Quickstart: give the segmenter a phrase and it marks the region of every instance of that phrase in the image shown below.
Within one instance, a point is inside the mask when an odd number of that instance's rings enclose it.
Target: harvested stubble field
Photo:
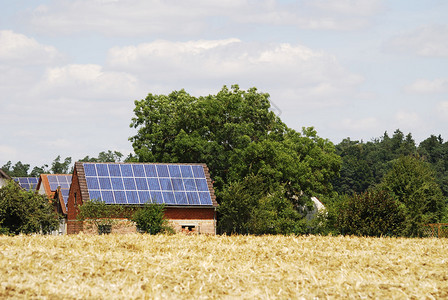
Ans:
[[[280,236],[233,236],[141,235],[137,234],[97,236],[79,234],[71,236],[32,236],[0,237],[0,298],[78,299],[206,299],[211,298],[254,299],[297,299],[358,298],[439,299],[448,297],[448,239],[362,238],[358,237]]]

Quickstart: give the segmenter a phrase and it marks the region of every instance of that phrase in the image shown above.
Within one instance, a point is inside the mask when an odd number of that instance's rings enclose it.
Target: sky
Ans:
[[[448,140],[448,1],[444,0],[281,0],[231,0],[225,1],[191,0],[0,0],[0,166],[9,161],[41,166],[52,162],[57,156],[70,157],[75,161],[88,155],[95,157],[102,151],[119,151],[126,155],[132,152],[132,146],[128,139],[137,133],[130,125],[136,100],[144,99],[148,93],[164,94],[183,89],[193,96],[216,94],[222,87],[237,84],[243,89],[255,87],[261,92],[269,94],[273,109],[289,127],[300,131],[304,127],[314,126],[319,136],[338,144],[344,139],[368,141],[399,129],[406,134],[411,133],[417,143],[434,134]]]

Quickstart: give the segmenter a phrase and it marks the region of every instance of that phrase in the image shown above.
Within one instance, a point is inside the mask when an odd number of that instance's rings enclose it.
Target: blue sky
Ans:
[[[433,134],[448,138],[448,2],[443,0],[415,1],[345,0],[332,1],[326,0],[279,1],[271,0],[222,1],[84,0],[62,1],[0,0],[0,166],[10,160],[39,166],[50,162],[58,155],[76,160],[88,155],[95,156],[101,151],[114,150],[127,154],[132,151],[128,138],[136,132],[129,127],[135,100],[144,98],[147,93],[163,94],[182,89],[196,96],[216,93],[224,85],[239,84],[241,88],[255,87],[271,95],[270,99],[280,111],[282,120],[290,127],[299,130],[303,127],[314,126],[321,137],[327,138],[337,144],[344,138],[367,141],[380,136],[386,131],[391,134],[397,129],[413,135],[417,143]]]

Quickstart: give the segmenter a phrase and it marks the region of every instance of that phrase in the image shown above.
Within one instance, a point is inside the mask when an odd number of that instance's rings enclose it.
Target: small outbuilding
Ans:
[[[76,162],[67,204],[67,234],[77,233],[83,230],[83,223],[77,220],[79,209],[85,202],[94,199],[99,199],[110,205],[122,205],[126,208],[132,210],[142,206],[146,203],[157,203],[165,205],[165,216],[176,231],[186,231],[195,233],[216,234],[216,212],[217,204],[208,168],[205,164],[188,164],[148,163],[104,163]]]

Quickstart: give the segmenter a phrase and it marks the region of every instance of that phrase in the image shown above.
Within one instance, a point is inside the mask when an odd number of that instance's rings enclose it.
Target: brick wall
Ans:
[[[169,219],[209,219],[213,220],[215,217],[215,209],[213,208],[193,208],[185,207],[187,208],[171,207],[164,207],[166,208],[165,213],[166,218]]]
[[[77,170],[75,169],[73,174],[72,179],[67,206],[67,234],[74,234],[78,233],[83,230],[82,222],[77,221],[78,207],[82,202],[80,189]]]

